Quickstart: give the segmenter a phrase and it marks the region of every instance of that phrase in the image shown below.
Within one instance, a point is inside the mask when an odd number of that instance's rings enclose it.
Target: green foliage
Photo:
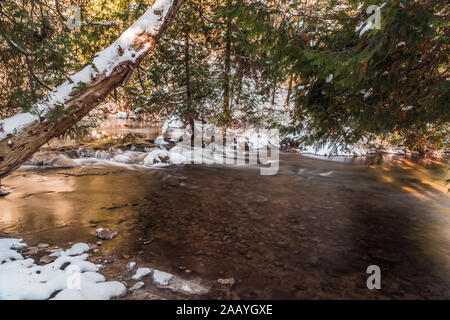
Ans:
[[[340,2],[340,7],[323,14],[323,3],[318,7],[314,16],[301,17],[303,24],[300,30],[293,28],[297,21],[291,21],[291,27],[278,28],[282,35],[272,48],[274,62],[280,54],[286,58],[297,81],[295,121],[292,126],[294,130],[306,125],[311,141],[333,141],[339,144],[353,143],[370,134],[385,136],[396,131],[403,139],[403,143],[414,150],[424,152],[427,146],[448,148],[449,97],[448,46],[448,1],[422,1],[396,0],[386,2],[381,11],[381,29],[370,30],[360,36],[354,29],[369,16],[364,12],[369,4],[382,4],[376,1],[364,1],[362,7],[356,9],[356,1]],[[331,23],[316,24],[317,16],[326,16]],[[316,46],[310,46],[307,41],[312,38],[316,41]],[[331,74],[334,79],[326,81]]]
[[[320,145],[330,141],[343,146],[374,136],[408,146],[412,150],[424,152],[429,148],[449,149],[449,31],[448,2],[444,0],[419,0],[355,1],[319,0],[312,3],[298,0],[282,1],[219,0],[211,1],[200,0],[187,2],[150,57],[144,61],[124,87],[117,90],[114,99],[131,110],[138,110],[157,115],[177,114],[187,122],[202,120],[225,125],[260,124],[283,128],[286,132],[307,132],[303,142]],[[97,52],[104,49],[152,4],[145,0],[58,0],[1,0],[0,8],[0,118],[28,108],[47,93],[48,89],[66,80],[70,74],[90,63]],[[289,91],[285,106],[277,106],[292,119],[291,124],[281,123],[261,106],[275,106],[276,92]],[[369,16],[366,11],[369,5],[382,5],[381,16],[381,29],[373,29],[359,35]],[[79,29],[69,30],[63,16],[69,6],[75,3],[81,7],[83,24]],[[295,107],[291,110],[289,101],[294,101]]]
[[[1,0],[0,5],[0,117],[6,117],[21,111],[28,111],[33,104],[45,96],[50,88],[58,85],[67,80],[69,76],[91,61],[95,53],[105,48],[116,38],[118,34],[144,12],[147,1],[115,0],[81,0],[77,1],[61,0],[55,1],[51,0]],[[71,14],[66,8],[75,4],[81,8],[83,25],[78,29],[68,29],[67,20]],[[129,7],[131,3],[136,3],[136,6]]]

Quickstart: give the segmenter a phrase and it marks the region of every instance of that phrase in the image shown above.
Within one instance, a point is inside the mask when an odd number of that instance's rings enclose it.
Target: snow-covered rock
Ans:
[[[157,284],[158,285],[164,286],[168,284],[169,282],[173,277],[173,275],[162,271],[156,270],[154,270],[153,273],[153,282]]]
[[[170,159],[170,155],[168,151],[160,149],[159,150],[155,150],[150,152],[143,161],[145,166],[156,166],[167,165]]]
[[[176,146],[170,150],[169,153],[169,160],[171,164],[179,165],[184,163],[187,161],[187,157],[184,156],[184,154],[185,150],[181,147],[180,146]]]
[[[64,299],[88,299],[97,300],[120,296],[126,293],[126,287],[121,282],[105,282],[105,277],[98,273],[100,266],[87,261],[88,254],[84,253],[89,247],[83,243],[76,244],[66,251],[60,250],[58,256],[53,262],[40,266],[36,264],[33,259],[24,259],[22,255],[14,250],[27,247],[20,239],[0,239],[0,299],[19,300],[35,300],[48,299],[56,292],[60,291],[54,298],[55,300]],[[64,270],[60,269],[65,266]]]
[[[132,276],[132,279],[137,281],[142,279],[144,277],[151,273],[153,271],[149,268],[138,268],[135,274],[135,275]]]
[[[127,269],[129,270],[133,270],[136,265],[136,262],[133,261],[131,262],[127,265]]]
[[[128,114],[125,112],[118,112],[116,116],[117,119],[128,119]]]
[[[182,122],[178,116],[174,115],[172,115],[165,121],[162,127],[162,134],[164,135],[171,129],[182,129],[185,127],[183,122]]]
[[[160,136],[155,139],[155,144],[160,145],[165,145],[169,144],[169,143],[165,141],[163,136]]]
[[[202,285],[196,280],[185,280],[169,273],[158,270],[153,270],[153,282],[159,287],[165,288],[177,293],[180,293],[190,295],[197,295],[206,294],[209,290],[209,288]]]
[[[164,123],[162,127],[162,133],[163,137],[167,137],[170,141],[174,142],[178,142],[187,132],[184,124],[177,115],[173,115],[167,119]]]
[[[75,244],[69,249],[65,251],[65,254],[69,256],[80,255],[84,253],[89,251],[89,246],[85,243],[78,243],[76,244]]]
[[[130,291],[136,291],[140,289],[145,286],[145,283],[143,282],[137,282],[137,283],[133,285],[130,289]]]

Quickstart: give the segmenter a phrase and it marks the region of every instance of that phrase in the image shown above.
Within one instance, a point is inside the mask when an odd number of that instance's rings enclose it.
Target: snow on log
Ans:
[[[44,144],[51,139],[62,134],[80,120],[96,106],[103,101],[112,90],[127,81],[136,67],[150,52],[154,48],[155,44],[170,24],[185,0],[156,0],[153,6],[121,35],[112,45],[96,55],[93,61],[87,66],[51,92],[32,107],[30,112],[18,114],[12,117],[0,121],[0,178],[4,177],[16,169]]]

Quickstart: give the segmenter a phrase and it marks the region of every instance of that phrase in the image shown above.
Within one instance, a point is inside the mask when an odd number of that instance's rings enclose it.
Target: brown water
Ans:
[[[74,241],[96,242],[93,232],[96,227],[108,227],[120,231],[119,237],[103,243],[102,252],[116,255],[121,264],[127,264],[119,258],[126,255],[183,277],[210,280],[233,277],[236,281],[231,296],[242,299],[385,298],[450,298],[450,204],[445,183],[448,168],[445,163],[394,158],[383,164],[372,165],[369,161],[333,161],[310,158],[291,153],[281,153],[280,173],[275,176],[260,176],[258,168],[232,168],[192,165],[159,169],[149,169],[136,166],[116,166],[97,164],[70,169],[50,169],[22,168],[1,182],[12,194],[0,200],[0,231],[24,237],[27,242],[36,244],[42,242],[61,245]],[[368,265],[378,265],[381,269],[381,290],[369,291],[366,286]]]

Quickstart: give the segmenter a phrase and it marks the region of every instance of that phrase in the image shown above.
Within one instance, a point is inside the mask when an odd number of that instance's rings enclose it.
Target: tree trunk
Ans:
[[[69,93],[64,95],[63,110],[63,114],[54,121],[49,120],[59,107],[59,102],[51,105],[45,120],[32,122],[19,132],[0,141],[0,179],[6,176],[18,168],[44,144],[53,138],[61,135],[86,115],[100,103],[104,101],[108,94],[120,85],[124,84],[129,78],[134,70],[139,64],[154,48],[156,43],[173,20],[185,0],[156,0],[154,5],[114,43],[100,54],[107,59],[105,64],[102,59],[104,68],[97,75],[91,74],[90,82],[81,87],[66,83],[52,91],[55,97],[65,93],[69,87]],[[85,73],[89,70],[87,67],[71,78],[75,79],[84,79]],[[134,37],[129,39],[130,34]]]
[[[289,84],[287,96],[285,101],[285,105],[287,105],[289,107],[291,95],[292,93],[293,78],[293,74],[291,74],[289,82]]]
[[[186,99],[188,115],[188,119],[192,134],[191,137],[191,145],[193,148],[195,139],[194,133],[195,135],[195,129],[194,118],[192,107],[192,94],[191,87],[190,64],[190,42],[189,27],[186,23],[185,28],[185,55],[184,59],[185,65],[186,95]]]
[[[238,82],[238,87],[236,95],[235,104],[235,105],[239,106],[241,97],[243,84],[244,70],[242,55],[240,55],[239,58],[239,63],[236,77]]]
[[[230,95],[230,89],[231,67],[231,19],[229,16],[227,21],[226,40],[225,60],[224,81],[224,101],[223,112],[224,124],[226,128],[230,124],[231,118]]]

